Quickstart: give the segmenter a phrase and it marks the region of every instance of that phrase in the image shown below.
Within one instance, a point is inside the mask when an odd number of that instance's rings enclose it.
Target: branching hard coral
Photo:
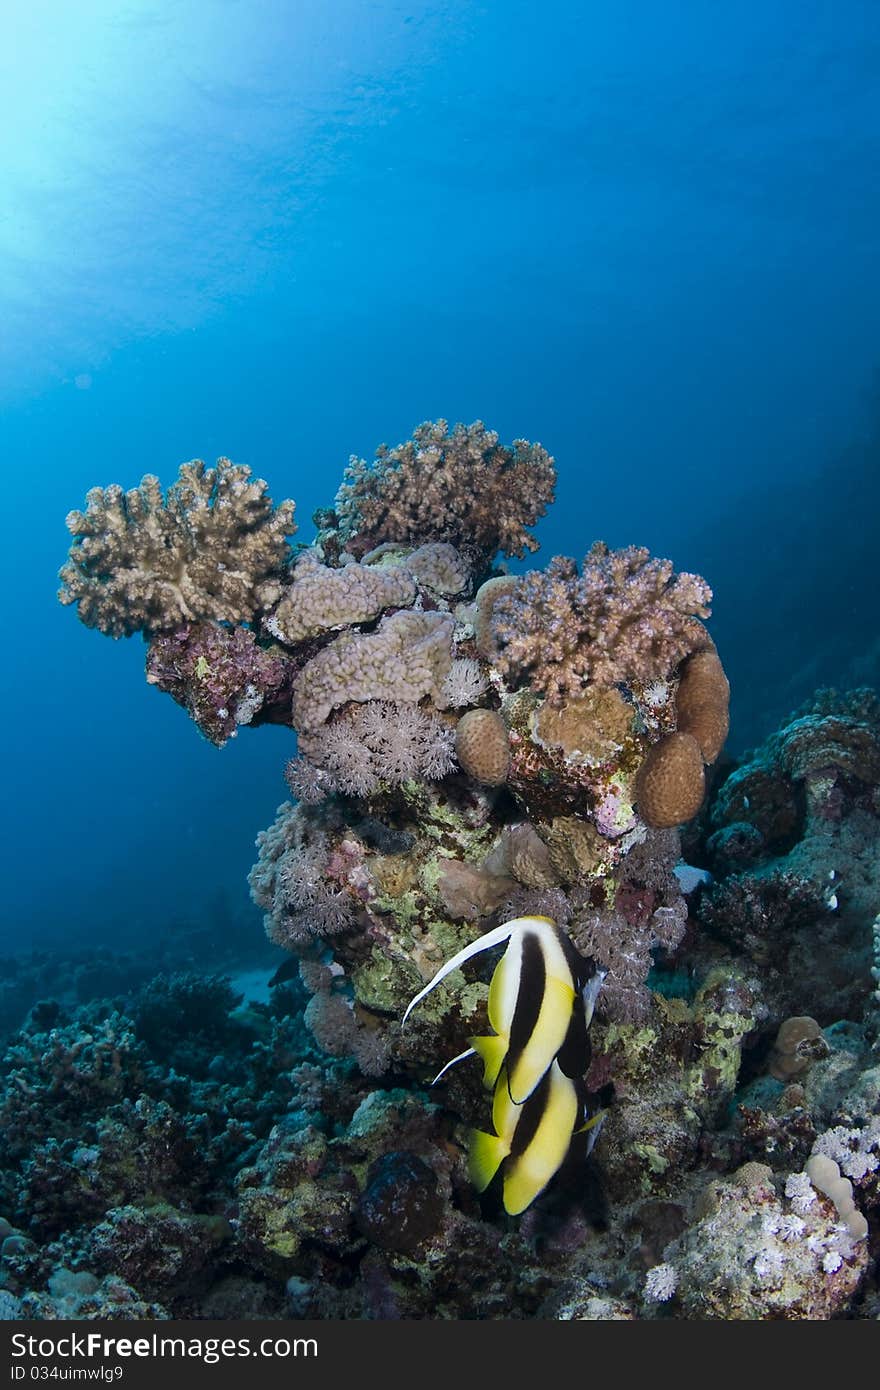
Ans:
[[[147,636],[200,620],[247,622],[276,602],[281,592],[281,572],[289,550],[286,539],[294,530],[294,503],[286,500],[274,508],[263,480],[251,479],[250,469],[222,457],[212,469],[199,460],[181,464],[178,478],[164,497],[158,478],[147,474],[138,487],[127,492],[117,485],[90,490],[85,511],[70,511],[66,523],[74,538],[67,561],[61,570],[60,602],[77,604],[80,621],[116,638],[142,630]]]
[[[518,557],[538,547],[528,530],[544,513],[554,494],[555,472],[553,460],[540,445],[518,439],[508,448],[479,421],[469,426],[458,424],[450,431],[445,420],[420,424],[411,439],[393,448],[381,446],[372,465],[353,456],[335,502],[342,538],[348,551],[359,557],[382,542],[449,541],[487,562],[499,551]]]
[[[671,562],[650,557],[648,550],[632,546],[615,552],[597,542],[586,556],[580,574],[574,560],[556,556],[544,572],[528,572],[512,586],[501,588],[491,607],[491,633],[496,652],[495,664],[509,682],[517,686],[527,682],[557,705],[581,694],[587,684],[647,683],[668,678],[685,656],[711,644],[700,619],[708,616],[712,590],[698,575],[674,572]]]

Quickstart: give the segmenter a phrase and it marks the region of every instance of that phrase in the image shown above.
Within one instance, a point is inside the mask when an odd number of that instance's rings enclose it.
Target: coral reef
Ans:
[[[765,992],[780,1023],[786,1016],[808,1014],[823,1025],[842,1017],[861,1019],[869,1000],[873,945],[870,927],[880,895],[880,703],[871,691],[860,691],[845,697],[823,691],[719,784],[710,807],[707,858],[716,880],[699,902],[698,917],[704,927],[765,973]]]
[[[270,1005],[244,1005],[233,986],[191,968],[165,968],[129,996],[86,1005],[42,999],[7,1050],[2,1120],[0,1291],[39,1318],[65,1307],[131,1306],[152,1317],[250,1315],[264,1317],[834,1318],[871,1316],[879,1304],[872,1241],[880,1200],[880,1020],[876,997],[880,782],[880,702],[868,692],[825,693],[737,766],[721,756],[729,724],[727,679],[707,627],[709,586],[639,548],[592,547],[581,569],[565,558],[518,577],[492,570],[495,555],[535,549],[530,530],[553,496],[553,463],[539,446],[437,421],[369,464],[354,460],[333,509],[317,513],[318,537],[293,556],[281,544],[291,516],[260,495],[266,545],[251,567],[247,603],[179,605],[135,587],[127,617],[122,581],[110,583],[104,630],[148,637],[147,679],[172,695],[217,745],[245,725],[272,722],[290,729],[289,800],[259,837],[249,884],[271,942],[294,958],[278,970]],[[426,1091],[443,1064],[485,1033],[493,958],[466,958],[401,1025],[406,1005],[453,955],[514,916],[546,916],[603,972],[583,1087],[585,1113],[607,1112],[600,1132],[578,1133],[548,1188],[511,1225],[493,1183],[479,1196],[468,1178],[468,1133],[487,1113],[480,1066],[466,1056]],[[172,521],[189,513],[155,486],[129,507],[134,522],[164,505]],[[92,529],[124,512],[121,493],[94,494]],[[82,527],[80,582],[102,584]],[[97,587],[80,615],[96,622]]]
[[[871,1314],[871,1232],[880,1207],[880,1061],[865,1029],[850,1024],[825,1030],[825,1048],[794,1087],[763,1075],[742,1086],[748,1045],[760,1021],[759,983],[720,967],[691,1001],[655,995],[643,1023],[598,1022],[592,1077],[613,1076],[617,1095],[589,1165],[574,1153],[555,1185],[511,1228],[486,1198],[479,1205],[465,1171],[465,1125],[485,1103],[461,1081],[455,1099],[437,1088],[430,1097],[394,1072],[380,1082],[349,1059],[353,1032],[364,1031],[340,973],[325,963],[301,963],[311,1005],[297,979],[275,985],[270,1004],[243,1009],[227,980],[170,973],[132,991],[122,1012],[97,999],[78,1006],[46,1032],[31,1026],[12,1039],[0,1070],[0,1315],[43,1319],[284,1317],[821,1318]],[[320,1044],[305,1027],[318,999],[337,998],[348,1021],[319,1027]]]

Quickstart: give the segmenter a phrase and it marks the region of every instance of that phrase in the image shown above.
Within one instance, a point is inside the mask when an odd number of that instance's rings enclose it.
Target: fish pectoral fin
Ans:
[[[446,1063],[439,1073],[435,1076],[430,1084],[435,1085],[446,1073],[449,1070],[459,1062],[468,1058],[476,1053],[476,1049],[472,1046],[459,1054]]]
[[[600,1125],[608,1113],[607,1109],[601,1109],[580,1127],[573,1132],[576,1134],[582,1134],[587,1132]]]
[[[499,1035],[488,1035],[479,1037],[473,1037],[468,1040],[472,1045],[472,1050],[480,1056],[484,1065],[483,1083],[486,1089],[491,1091],[495,1085],[508,1050],[508,1041]]]
[[[478,1192],[483,1192],[490,1184],[503,1160],[510,1152],[509,1142],[495,1135],[480,1130],[472,1130],[470,1135],[468,1164],[470,1180]]]

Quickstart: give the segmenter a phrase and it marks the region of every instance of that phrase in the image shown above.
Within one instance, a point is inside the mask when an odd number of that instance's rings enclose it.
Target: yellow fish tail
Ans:
[[[469,1156],[469,1174],[471,1181],[478,1192],[483,1192],[489,1185],[503,1160],[510,1152],[509,1142],[485,1131],[473,1130],[470,1135]]]

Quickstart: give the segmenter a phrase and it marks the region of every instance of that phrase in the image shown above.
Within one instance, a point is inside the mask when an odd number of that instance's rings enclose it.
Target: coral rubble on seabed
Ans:
[[[161,1025],[168,979],[118,1007],[91,1005],[47,1028],[35,1017],[7,1052],[5,1187],[3,1289],[33,1316],[92,1315],[118,1301],[118,1316],[197,1316],[829,1318],[877,1313],[872,1231],[879,1200],[876,956],[880,720],[874,696],[824,694],[739,767],[721,765],[729,688],[708,630],[708,586],[637,549],[591,548],[581,569],[565,559],[518,578],[491,568],[496,555],[535,549],[529,530],[553,497],[553,463],[539,445],[502,446],[481,424],[449,430],[441,420],[368,465],[354,460],[333,509],[318,514],[318,539],[295,554],[278,544],[293,512],[236,469],[228,506],[221,486],[227,466],[187,465],[164,503],[158,485],[90,494],[89,511],[77,514],[62,596],[110,634],[144,631],[149,681],[170,692],[217,745],[248,723],[287,723],[300,737],[286,770],[293,796],[262,835],[250,885],[272,941],[299,958],[298,972],[263,1013],[242,1022],[218,983],[185,986],[214,1031],[170,1041]],[[441,963],[496,923],[521,913],[550,916],[607,971],[594,1022],[588,1089],[614,1098],[590,1161],[584,1136],[545,1193],[515,1222],[469,1186],[464,1155],[467,1127],[488,1122],[478,1066],[464,1062],[427,1093],[429,1078],[486,1025],[488,963],[450,976],[401,1029],[404,1006]],[[235,594],[201,584],[199,545],[237,559]],[[155,593],[144,582],[154,532],[177,554],[174,583],[158,569]]]

